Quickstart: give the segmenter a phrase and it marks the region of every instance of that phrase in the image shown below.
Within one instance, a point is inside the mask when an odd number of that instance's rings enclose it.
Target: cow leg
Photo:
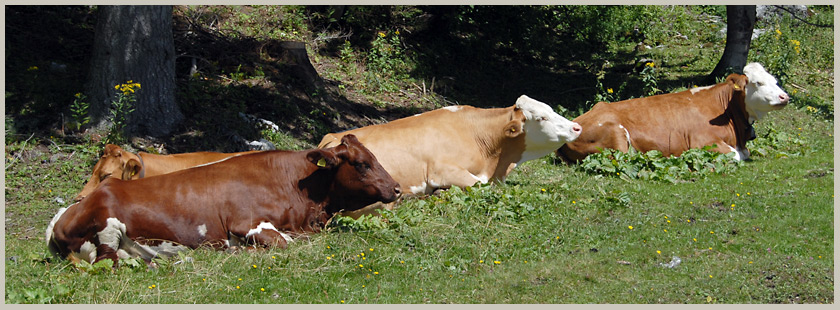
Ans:
[[[748,159],[750,155],[748,149],[741,149],[731,146],[723,141],[719,141],[714,143],[718,146],[712,149],[712,151],[718,152],[723,154],[727,154],[731,152],[735,152],[734,160],[742,161]]]
[[[290,236],[281,232],[269,222],[262,222],[254,227],[232,227],[229,233],[242,238],[247,242],[262,246],[274,246],[284,248],[286,248],[288,243],[292,241]]]
[[[427,187],[425,191],[427,194],[434,192],[434,190],[442,188],[445,189],[454,186],[462,187],[462,188],[471,186],[479,182],[483,184],[489,182],[489,176],[481,175],[474,175],[466,169],[457,165],[447,164],[436,164],[431,170],[427,178]]]

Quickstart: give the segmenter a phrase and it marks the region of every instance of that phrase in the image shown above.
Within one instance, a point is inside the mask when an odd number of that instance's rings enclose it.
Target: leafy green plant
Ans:
[[[115,89],[118,90],[116,100],[112,102],[112,107],[110,111],[112,118],[112,122],[105,140],[107,143],[120,144],[126,141],[125,129],[128,117],[135,109],[134,104],[136,100],[135,89],[139,90],[141,87],[140,83],[134,83],[131,79],[125,83],[115,85]]]
[[[717,147],[713,145],[698,149],[690,149],[684,152],[678,157],[670,156],[665,158],[660,151],[654,150],[643,153],[632,149],[627,153],[611,149],[603,149],[600,153],[592,154],[585,158],[579,166],[579,169],[588,173],[610,176],[614,176],[626,179],[662,180],[674,183],[679,180],[683,180],[712,173],[730,173],[743,163],[734,159],[734,153],[721,154],[710,150]]]
[[[361,231],[378,230],[387,228],[387,224],[382,217],[370,215],[361,215],[358,219],[354,219],[351,217],[338,215],[332,218],[328,226],[329,227],[347,231]]]
[[[646,62],[640,74],[641,80],[643,84],[643,93],[645,96],[649,96],[656,95],[662,91],[658,88],[657,82],[658,78],[656,70],[656,66],[654,62]]]
[[[70,107],[71,112],[71,116],[73,120],[73,126],[75,130],[80,130],[84,126],[90,122],[89,109],[89,103],[85,101],[86,97],[83,93],[75,93],[75,98],[73,102]]]

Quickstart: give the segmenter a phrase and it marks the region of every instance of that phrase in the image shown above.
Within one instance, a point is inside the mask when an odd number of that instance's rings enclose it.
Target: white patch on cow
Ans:
[[[461,106],[447,106],[442,108],[442,109],[447,110],[452,112],[456,112],[464,108]]]
[[[231,244],[230,240],[224,240],[225,247],[229,248],[230,246],[231,248]]]
[[[97,233],[100,245],[105,245],[111,248],[116,251],[120,248],[121,240],[126,231],[126,226],[116,218],[111,217],[111,218],[106,219],[106,227],[102,230]]]
[[[207,236],[206,235],[207,229],[206,224],[201,224],[203,225],[199,225],[197,228],[198,233],[203,237]]]
[[[91,242],[87,241],[83,243],[78,252],[73,252],[68,255],[71,256],[81,261],[81,260],[89,262],[93,262],[97,255],[96,251],[96,247]]]
[[[420,185],[416,186],[410,186],[409,189],[412,194],[419,194],[424,193],[426,192],[427,184],[426,182],[422,182]]]
[[[476,181],[480,182],[481,184],[485,184],[489,182],[489,177],[487,176],[481,175],[477,176],[470,173],[470,177],[471,176],[476,179]]]
[[[630,136],[629,132],[623,125],[619,124],[619,128],[623,129],[624,130],[626,139],[627,139],[628,149],[632,148],[632,145]]]
[[[763,68],[763,66],[757,63],[749,63],[744,67],[743,71],[749,82],[745,88],[745,101],[746,109],[749,115],[749,121],[752,122],[761,118],[771,111],[780,109],[787,105],[789,101],[789,96],[778,86],[775,78]]]
[[[46,232],[45,240],[49,246],[51,240],[54,233],[54,225],[67,210],[69,207],[65,208],[60,208],[57,213],[52,219],[48,225]],[[71,207],[73,206],[72,204]]]
[[[262,222],[254,228],[250,230],[249,231],[246,235],[246,239],[256,234],[257,234],[261,233],[263,229],[272,230],[280,234],[286,241],[288,243],[292,242],[293,240],[290,235],[284,233],[278,230],[274,225],[269,222]]]
[[[735,156],[733,157],[735,160],[742,161],[748,159],[750,155],[748,150],[746,149],[737,148],[733,147],[730,145],[726,144],[726,146],[728,146],[732,152],[735,152]]]
[[[429,179],[428,182],[429,187],[433,188],[434,189],[439,188],[443,185],[440,183],[439,183],[432,179]]]
[[[690,89],[691,94],[695,94],[700,91],[709,89],[710,88],[714,86],[712,85],[710,86],[695,87]]]
[[[515,106],[521,109],[526,119],[523,128],[525,136],[525,149],[518,164],[530,160],[542,157],[554,151],[567,142],[571,142],[578,138],[580,131],[574,131],[572,127],[579,125],[557,114],[551,107],[546,104],[523,95],[517,99]]]
[[[602,123],[598,123],[599,128],[600,127],[604,125]]]

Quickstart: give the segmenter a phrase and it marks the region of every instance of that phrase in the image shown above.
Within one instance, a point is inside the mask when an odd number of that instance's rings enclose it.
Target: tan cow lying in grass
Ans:
[[[79,201],[88,195],[104,180],[110,177],[117,177],[123,180],[133,180],[172,172],[218,161],[234,156],[256,152],[252,151],[233,153],[203,152],[198,152],[167,155],[159,155],[142,152],[135,154],[126,151],[116,145],[107,144],[100,159],[93,168],[93,172],[88,182],[74,200]]]
[[[374,154],[382,165],[401,185],[407,194],[427,194],[453,186],[468,187],[480,182],[501,181],[519,164],[549,154],[565,143],[575,140],[581,133],[581,127],[556,113],[550,106],[523,95],[511,106],[504,108],[481,109],[470,106],[450,106],[381,124],[325,135],[319,145],[320,148],[336,146],[344,135],[353,134]],[[358,213],[345,215],[356,217],[383,206],[373,206]]]

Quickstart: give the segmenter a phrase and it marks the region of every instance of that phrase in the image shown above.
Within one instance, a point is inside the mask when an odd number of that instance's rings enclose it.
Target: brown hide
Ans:
[[[627,152],[630,144],[636,150],[643,152],[658,150],[665,156],[678,156],[686,150],[716,144],[715,152],[728,153],[732,151],[731,147],[745,151],[750,128],[744,102],[744,88],[748,80],[745,75],[730,74],[724,82],[705,88],[700,88],[669,94],[633,99],[611,103],[601,102],[597,104],[589,111],[575,119],[583,128],[581,136],[573,142],[567,143],[557,150],[557,155],[571,162],[579,161],[591,154],[599,152],[598,148],[605,149],[613,149]]]
[[[383,168],[372,154],[352,135],[344,138],[341,145],[333,148],[294,152],[288,151],[267,151],[233,157],[217,163],[132,181],[124,181],[114,178],[108,179],[85,199],[70,207],[54,221],[51,238],[48,234],[50,250],[62,257],[78,252],[85,242],[92,242],[97,248],[96,261],[106,258],[117,260],[116,248],[100,242],[99,237],[108,227],[108,218],[115,219],[125,226],[125,234],[132,240],[149,245],[157,244],[161,241],[169,241],[192,248],[204,245],[223,246],[232,236],[264,246],[285,246],[286,242],[277,231],[265,230],[246,239],[247,234],[262,223],[269,223],[278,230],[293,233],[318,232],[333,214],[341,210],[353,210],[377,201],[392,202],[400,195],[400,187]]]
[[[258,151],[252,151],[233,153],[203,152],[186,153],[169,155],[158,155],[142,152],[135,154],[126,151],[116,145],[106,144],[101,157],[94,167],[90,178],[83,188],[77,195],[74,200],[79,201],[90,193],[104,180],[111,177],[118,177],[124,180],[131,180],[163,174],[217,161],[233,156],[252,153]]]

